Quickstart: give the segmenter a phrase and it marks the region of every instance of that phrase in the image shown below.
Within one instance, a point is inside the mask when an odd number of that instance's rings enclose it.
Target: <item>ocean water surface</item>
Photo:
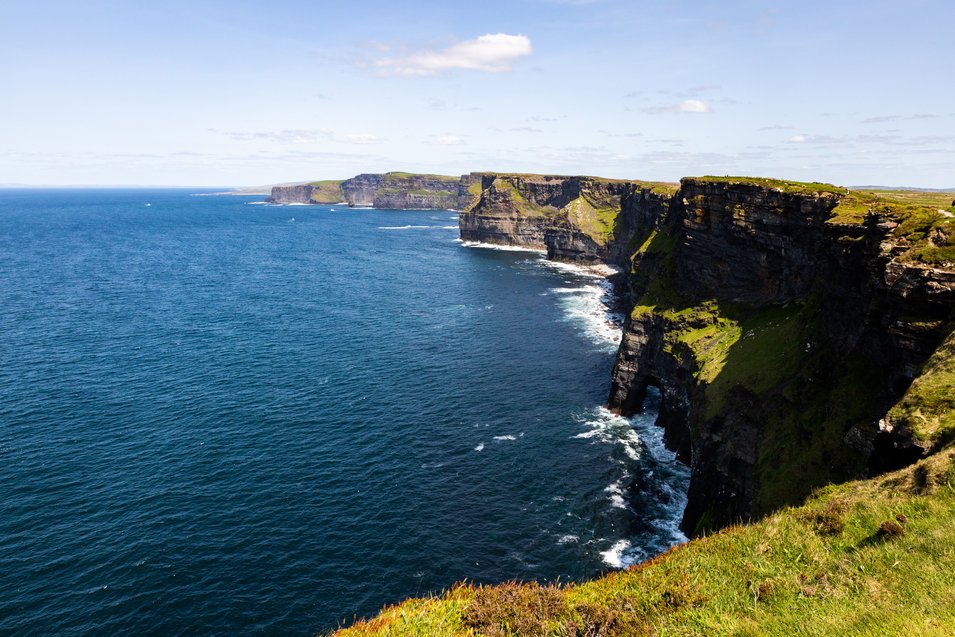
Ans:
[[[454,212],[354,210],[341,206],[270,206],[255,197],[202,197],[178,190],[0,190],[0,635],[107,635],[312,634],[409,596],[437,591],[457,581],[580,580],[646,558],[683,539],[677,529],[688,473],[663,447],[652,397],[644,413],[629,421],[602,410],[620,330],[607,322],[606,281],[580,270],[548,263],[536,253],[466,247],[459,242]]]

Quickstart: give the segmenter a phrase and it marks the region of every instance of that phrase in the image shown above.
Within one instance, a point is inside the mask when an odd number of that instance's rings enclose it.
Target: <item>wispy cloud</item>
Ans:
[[[452,146],[461,145],[464,143],[463,139],[455,135],[440,135],[432,138],[430,141],[431,144],[445,146]]]
[[[394,57],[385,57],[374,60],[373,65],[380,74],[384,75],[409,77],[434,75],[442,72],[460,69],[496,73],[508,72],[512,70],[514,62],[532,53],[531,41],[527,36],[499,33],[483,35],[473,40],[462,41],[438,51],[421,51]]]
[[[364,133],[359,134],[348,134],[340,136],[335,141],[340,141],[345,143],[362,145],[373,144],[378,144],[383,142],[383,139],[375,135]]]
[[[713,108],[707,103],[698,99],[687,99],[681,102],[673,104],[643,108],[642,111],[648,114],[680,113],[711,113]]]
[[[282,144],[312,144],[334,142],[350,144],[376,144],[384,142],[384,139],[376,135],[365,133],[340,134],[326,129],[285,129],[273,131],[222,131],[215,129],[209,129],[209,131],[227,136],[236,141],[247,141],[270,142]]]
[[[677,111],[688,113],[707,113],[711,112],[711,107],[706,103],[697,99],[688,99],[677,105]]]
[[[478,111],[482,110],[480,107],[472,105],[465,105],[438,98],[428,98],[428,108],[437,111]]]
[[[288,144],[298,144],[315,143],[332,140],[334,132],[323,129],[287,129],[272,131],[222,131],[209,128],[210,132],[219,133],[238,141],[264,141]]]
[[[537,127],[527,126],[521,126],[517,127],[513,127],[508,129],[497,129],[503,132],[512,132],[535,133],[542,133],[545,131],[542,129]]]
[[[919,114],[907,115],[908,116],[898,115],[876,116],[863,119],[861,123],[866,124],[873,124],[894,122],[901,121],[909,121],[929,119],[934,119],[940,116],[936,114],[932,114],[920,113]]]
[[[937,135],[907,136],[896,134],[862,134],[835,136],[831,135],[820,135],[798,134],[787,139],[790,143],[807,145],[816,148],[827,148],[844,150],[855,148],[866,148],[869,152],[882,148],[896,153],[900,149],[918,149],[928,152],[935,150],[944,150],[944,146],[955,143],[955,135]]]
[[[638,132],[617,132],[605,130],[599,130],[598,132],[602,134],[610,137],[621,138],[632,138],[643,137],[645,134]]]

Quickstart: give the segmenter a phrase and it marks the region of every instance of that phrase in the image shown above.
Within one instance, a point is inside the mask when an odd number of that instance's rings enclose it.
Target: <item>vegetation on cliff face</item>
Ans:
[[[341,186],[342,180],[323,180],[309,183],[312,188],[310,195],[310,200],[313,203],[326,204],[333,204],[342,202],[345,198]]]
[[[474,187],[474,194],[481,196],[472,209],[477,216],[507,214],[515,219],[530,218],[538,222],[546,218],[553,226],[575,231],[588,238],[597,246],[605,247],[615,238],[622,210],[624,196],[628,188],[643,189],[663,197],[671,197],[678,189],[676,184],[630,180],[620,180],[583,176],[574,177],[547,175],[483,173],[484,187]]]
[[[900,471],[877,478],[824,488],[802,507],[784,509],[751,526],[733,527],[684,545],[639,566],[579,585],[507,584],[493,587],[459,586],[437,597],[411,600],[385,610],[378,616],[338,632],[342,637],[417,635],[424,636],[481,635],[628,636],[651,635],[831,635],[835,636],[946,635],[955,630],[955,543],[955,449],[949,449]]]
[[[834,210],[829,224],[861,224],[867,222],[886,225],[890,236],[899,243],[897,258],[901,261],[934,265],[955,266],[955,193],[915,193],[907,191],[854,191],[847,195]]]
[[[945,445],[955,440],[955,323],[948,326],[948,337],[923,366],[920,374],[912,383],[902,399],[887,413],[887,419],[894,426],[901,426],[912,432],[917,442],[928,447]]]

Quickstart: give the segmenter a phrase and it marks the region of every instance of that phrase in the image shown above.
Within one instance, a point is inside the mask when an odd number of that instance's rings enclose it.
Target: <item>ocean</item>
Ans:
[[[451,211],[352,210],[344,206],[276,206],[254,196],[201,196],[186,190],[0,190],[0,634],[312,635],[410,596],[439,591],[457,581],[582,580],[650,557],[684,539],[678,529],[689,473],[663,446],[652,395],[643,414],[627,420],[603,410],[620,329],[608,321],[610,302],[607,280],[579,268],[550,263],[537,253],[464,245],[458,240],[457,215]]]

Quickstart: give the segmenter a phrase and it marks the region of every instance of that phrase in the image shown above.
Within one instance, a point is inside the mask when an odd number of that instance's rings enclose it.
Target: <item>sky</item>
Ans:
[[[479,2],[273,0],[269,2],[178,0],[155,2],[4,0],[0,8],[0,184],[246,186],[348,177],[358,173],[398,170],[456,175],[472,171],[514,171],[673,181],[689,175],[752,175],[856,185],[955,188],[955,3],[950,0],[783,1],[759,0],[483,0]]]

